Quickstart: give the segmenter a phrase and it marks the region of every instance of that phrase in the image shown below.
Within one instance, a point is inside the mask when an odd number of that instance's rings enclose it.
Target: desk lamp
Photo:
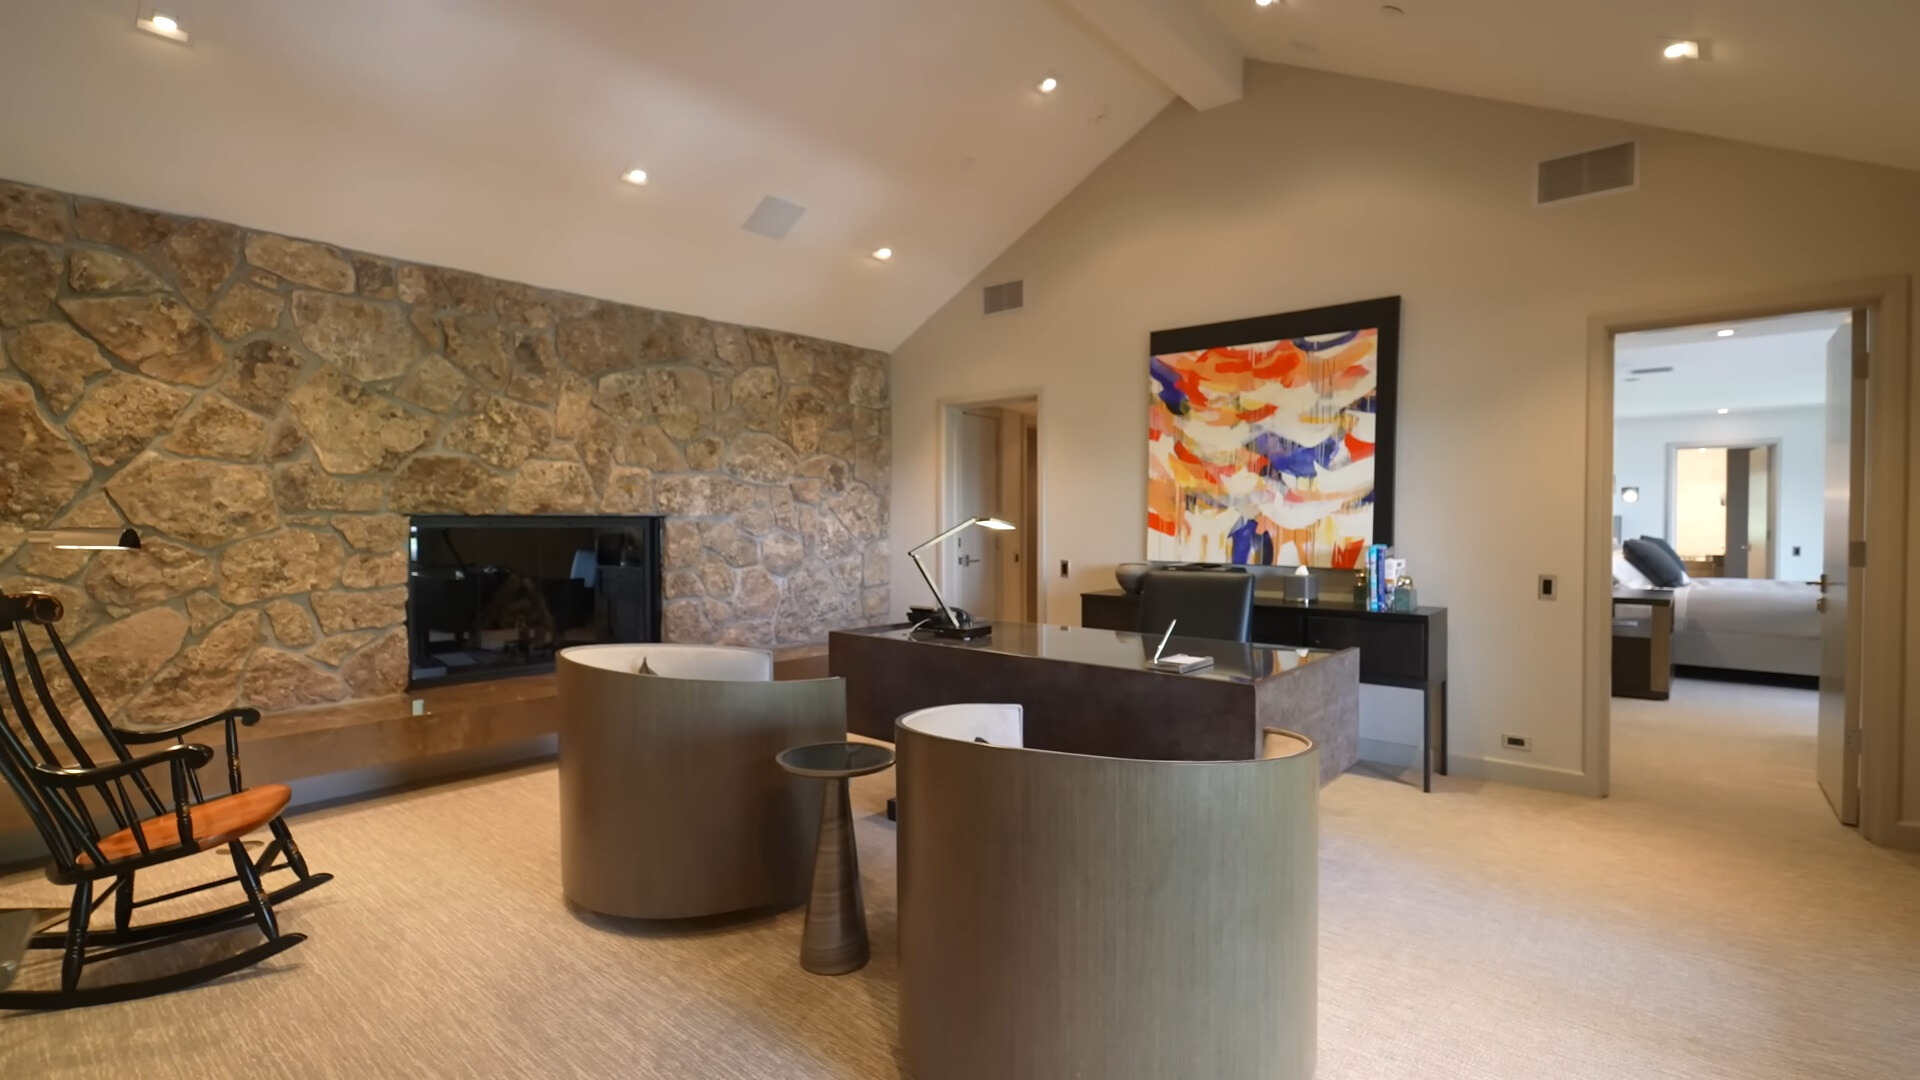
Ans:
[[[974,639],[990,636],[992,628],[990,623],[975,621],[963,611],[958,615],[949,606],[928,573],[919,556],[919,552],[934,546],[974,525],[997,531],[1009,531],[1015,528],[1013,524],[994,517],[974,516],[911,549],[909,555],[936,600],[939,614],[924,627],[937,636],[961,639]]]

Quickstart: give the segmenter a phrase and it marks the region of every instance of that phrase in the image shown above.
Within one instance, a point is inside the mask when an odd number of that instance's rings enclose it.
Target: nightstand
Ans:
[[[1615,588],[1612,599],[1612,696],[1664,701],[1670,697],[1672,678],[1673,593],[1669,590],[1638,590]]]

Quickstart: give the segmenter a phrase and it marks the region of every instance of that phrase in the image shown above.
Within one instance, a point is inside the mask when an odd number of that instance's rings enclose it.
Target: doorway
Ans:
[[[1597,755],[1603,787],[1655,778],[1719,798],[1761,798],[1762,791],[1828,810],[1842,824],[1860,823],[1860,724],[1864,669],[1859,581],[1867,525],[1861,493],[1866,479],[1866,378],[1873,309],[1851,306],[1787,311],[1755,317],[1663,321],[1646,329],[1608,328],[1607,353],[1613,483],[1603,495],[1613,521],[1608,650],[1639,656],[1674,674],[1671,698],[1609,683]],[[1753,778],[1752,793],[1694,782],[1704,772]],[[1688,753],[1700,758],[1674,770],[1674,757]],[[1653,548],[1665,548],[1678,564],[1670,567]]]
[[[1776,578],[1776,548],[1772,541],[1778,519],[1780,439],[1776,437],[1756,443],[1673,444],[1668,450],[1671,500],[1667,515],[1673,544],[1689,576],[1696,577],[1768,579]],[[1813,405],[1806,405],[1807,416],[1797,425],[1810,437]]]
[[[1043,594],[1039,579],[1041,481],[1040,462],[1040,402],[1037,393],[942,406],[944,427],[941,512],[942,529],[974,517],[994,517],[1013,524],[1013,530],[967,529],[955,535],[930,562],[949,601],[980,619],[1031,622],[1042,618]]]

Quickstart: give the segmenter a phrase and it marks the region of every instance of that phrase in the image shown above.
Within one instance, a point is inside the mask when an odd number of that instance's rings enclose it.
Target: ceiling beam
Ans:
[[[1238,45],[1191,0],[1061,0],[1119,48],[1196,109],[1205,110],[1237,101],[1242,95],[1243,54]]]

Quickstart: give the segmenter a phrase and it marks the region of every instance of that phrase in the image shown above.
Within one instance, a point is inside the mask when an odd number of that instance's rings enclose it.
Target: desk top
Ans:
[[[1150,664],[1160,638],[1130,632],[995,620],[990,637],[972,640],[937,638],[923,631],[909,637],[907,623],[842,630],[832,632],[912,642],[934,647],[960,649],[1167,675],[1171,677],[1246,684],[1278,677],[1336,655],[1334,651],[1220,641],[1176,636],[1167,641],[1164,655],[1183,654],[1214,657],[1213,666],[1183,674],[1154,670]]]

